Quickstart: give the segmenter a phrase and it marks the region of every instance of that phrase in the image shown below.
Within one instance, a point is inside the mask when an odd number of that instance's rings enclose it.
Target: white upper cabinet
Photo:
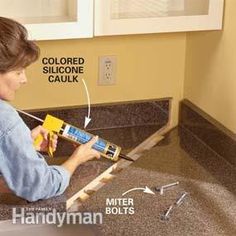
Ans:
[[[136,34],[150,33],[167,32],[195,31],[200,30],[218,30],[222,28],[223,10],[224,0],[95,0],[95,17],[94,36],[109,35]]]
[[[37,40],[65,39],[70,38],[87,38],[93,36],[93,0],[0,0],[0,16],[12,18],[24,24],[28,30],[31,38]]]
[[[197,30],[217,30],[222,28],[223,8],[224,0],[0,0],[0,16],[10,17],[24,24],[28,30],[31,38],[37,40],[65,39],[72,38],[87,38],[95,36],[109,35],[138,34],[165,32],[196,31]]]

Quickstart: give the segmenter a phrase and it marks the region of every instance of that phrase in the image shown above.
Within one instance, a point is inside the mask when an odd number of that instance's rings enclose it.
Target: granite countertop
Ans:
[[[235,196],[236,192],[236,172],[234,167],[229,164],[219,156],[206,148],[202,143],[196,143],[189,135],[186,130],[178,129],[173,130],[156,146],[150,150],[145,152],[137,161],[119,173],[117,177],[93,194],[89,199],[84,202],[77,204],[78,211],[83,212],[103,212],[103,224],[90,226],[86,232],[93,232],[89,234],[83,233],[83,235],[156,235],[165,236],[214,235],[236,235],[236,200]],[[125,198],[121,195],[128,190],[134,188],[143,188],[147,186],[156,194],[150,194],[144,193],[140,190],[130,192],[124,197],[133,199],[134,205],[134,214],[125,214],[121,209],[120,214],[113,215],[105,214],[106,204],[106,198]],[[174,209],[171,213],[168,221],[163,221],[161,217],[168,207],[174,203],[184,192],[188,193],[182,204]],[[175,182],[179,180],[179,185],[167,190],[161,195],[155,189],[155,187]],[[57,235],[64,235],[65,226],[59,229],[43,226],[41,229],[48,233],[53,232]],[[98,173],[97,165],[106,166],[107,162],[99,162],[89,171]],[[72,232],[76,232],[73,225],[69,225],[65,227]],[[195,153],[187,153],[186,148],[193,151],[195,146],[198,151]],[[85,179],[91,175],[85,171],[83,175]],[[53,201],[49,201],[50,204],[58,202],[54,197]],[[64,202],[65,195],[62,195],[60,201]],[[83,230],[84,226],[82,225],[77,228]],[[72,180],[77,184],[76,180]]]
[[[77,230],[82,235],[155,235],[164,236],[215,235],[236,235],[236,168],[206,145],[190,131],[181,125],[167,134],[163,140],[150,150],[145,152],[140,158],[118,174],[115,178],[93,194],[84,202],[76,201],[74,209],[81,212],[103,212],[103,223],[99,225],[67,225],[57,229],[44,225],[36,229],[46,235],[65,235],[66,229],[72,235],[78,235]],[[55,208],[59,211],[64,211],[66,200],[114,163],[104,159],[87,162],[78,168],[73,176],[69,187],[65,193],[58,197],[32,203],[27,202],[10,194],[0,194],[0,220],[9,219],[12,207],[38,208],[43,207]],[[120,127],[98,130],[93,130],[100,136],[123,147],[125,154],[161,127],[162,123],[154,124],[150,123],[142,126]],[[108,198],[133,200],[134,206],[134,214],[125,214],[124,206],[119,206],[118,214],[106,214],[106,202]],[[164,221],[161,216],[184,192],[188,193],[180,206],[175,206],[168,220]],[[179,185],[164,191],[163,195],[156,191],[155,187],[159,187],[179,180]],[[144,193],[141,189],[130,192],[123,196],[122,194],[132,188],[144,188],[148,186],[155,194]],[[61,164],[66,158],[49,159],[48,162],[52,164]],[[19,234],[17,229],[15,233],[8,231],[10,236]],[[23,235],[31,235],[35,229],[31,228],[28,233]]]
[[[204,156],[199,156],[198,153],[188,154],[184,149],[185,145],[191,146],[196,144],[190,143],[183,143],[186,134],[175,129],[162,141],[155,147],[147,152],[128,168],[124,170],[113,180],[80,205],[79,211],[103,212],[103,224],[97,226],[102,235],[187,235],[236,235],[236,200],[235,196],[236,190],[236,173],[234,168],[218,156],[206,150],[203,144],[197,148],[204,150]],[[123,214],[113,215],[105,214],[106,202],[106,198],[122,198],[122,193],[130,189],[147,186],[155,192],[155,195],[144,193],[141,191],[132,191],[123,197],[133,198],[135,214]],[[185,190],[188,194],[181,205],[173,210],[168,221],[161,220],[161,216],[168,207],[175,202]],[[162,195],[155,191],[155,187],[175,182],[179,180],[179,185],[168,190]]]

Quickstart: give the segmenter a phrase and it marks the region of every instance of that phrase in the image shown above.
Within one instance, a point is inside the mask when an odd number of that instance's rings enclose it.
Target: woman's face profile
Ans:
[[[11,101],[14,100],[16,91],[21,87],[21,85],[26,83],[27,82],[27,78],[25,73],[25,69],[17,69],[4,73],[0,73],[0,99],[7,101]]]

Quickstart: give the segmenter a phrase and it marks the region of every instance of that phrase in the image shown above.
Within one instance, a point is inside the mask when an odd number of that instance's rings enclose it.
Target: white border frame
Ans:
[[[96,36],[111,35],[134,34],[152,33],[169,32],[198,31],[196,30],[218,30],[222,29],[223,13],[224,4],[224,0],[209,0],[209,14],[207,15],[182,16],[174,17],[144,18],[132,19],[110,19],[111,0],[95,0],[95,12],[94,35]]]
[[[50,40],[61,39],[84,38],[89,38],[93,37],[93,4],[94,0],[77,0],[77,13],[78,17],[76,22],[49,23],[31,24],[24,24],[27,29],[29,33],[29,37],[34,40]]]

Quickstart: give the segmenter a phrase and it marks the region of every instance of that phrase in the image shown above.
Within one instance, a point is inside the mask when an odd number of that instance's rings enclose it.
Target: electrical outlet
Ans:
[[[114,85],[116,82],[116,73],[117,61],[116,56],[102,56],[100,57],[99,58],[99,72],[98,85]]]

